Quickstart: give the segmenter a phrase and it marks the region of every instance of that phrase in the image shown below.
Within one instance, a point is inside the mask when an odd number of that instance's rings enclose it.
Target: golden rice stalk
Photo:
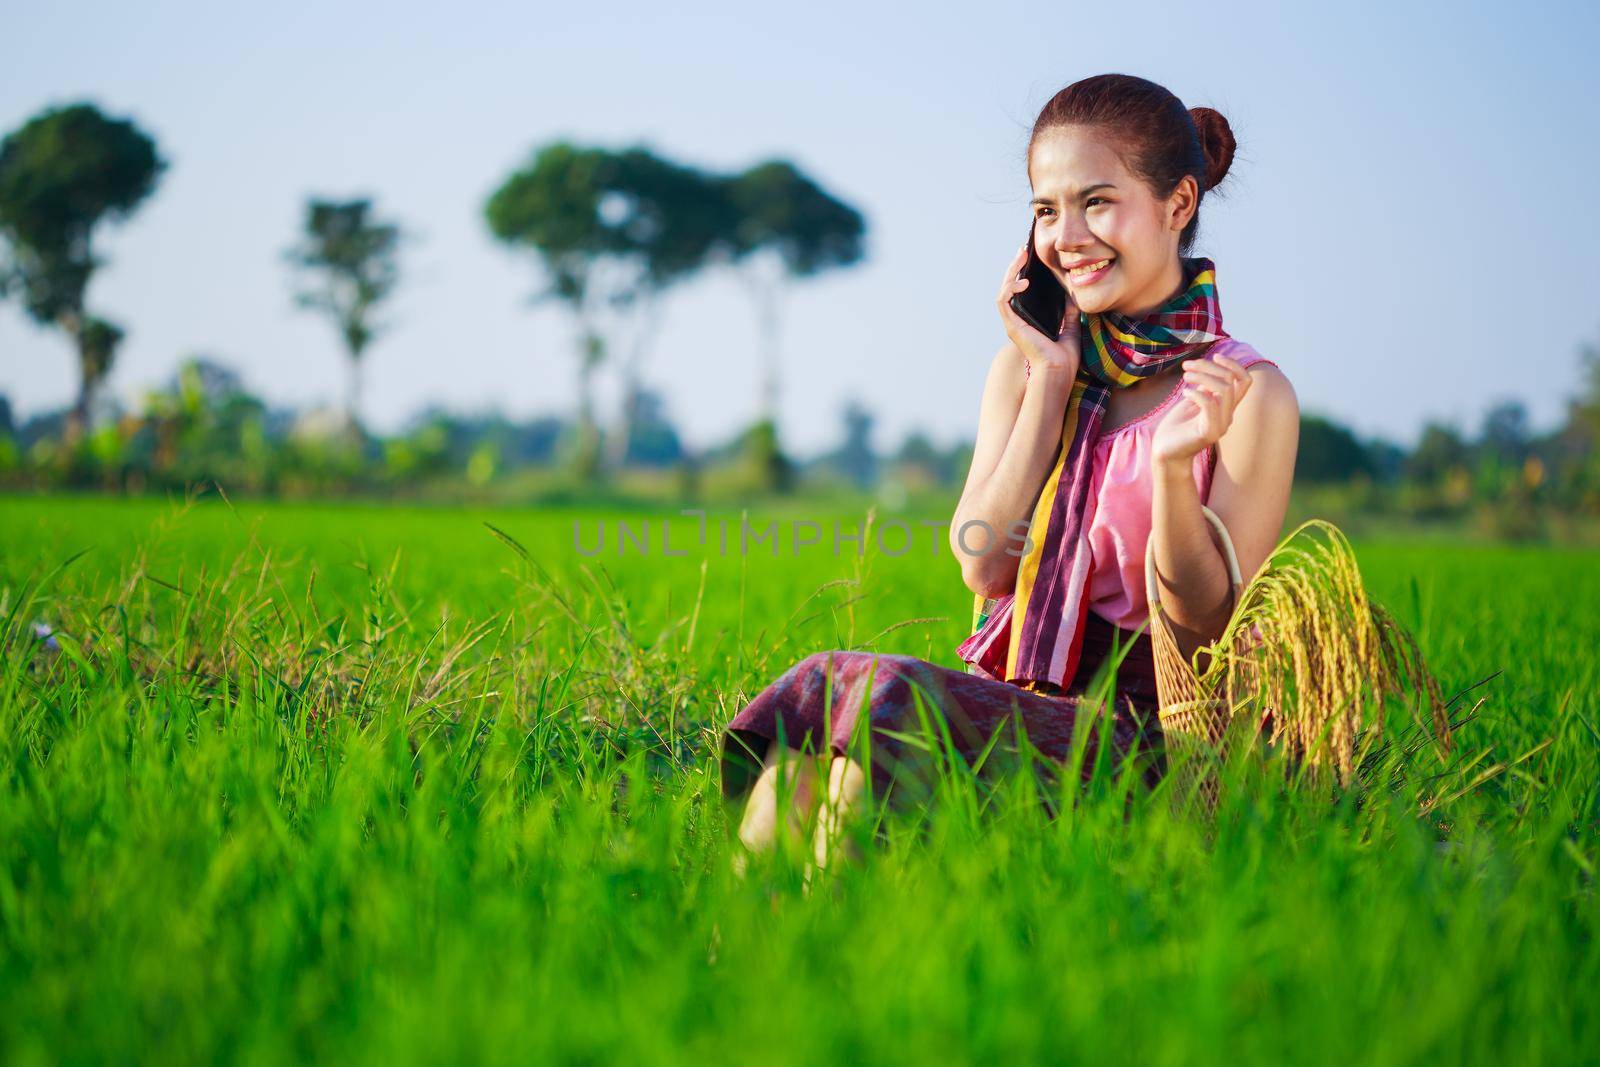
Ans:
[[[1198,679],[1202,696],[1226,698],[1234,716],[1272,711],[1271,743],[1281,744],[1315,773],[1331,767],[1342,785],[1349,782],[1373,727],[1380,727],[1384,698],[1414,695],[1427,706],[1435,740],[1447,752],[1450,745],[1450,723],[1437,681],[1427,668],[1415,639],[1385,608],[1369,600],[1352,548],[1342,531],[1324,519],[1311,519],[1299,526],[1274,549],[1258,574],[1245,586],[1227,629],[1206,651],[1211,657]]]

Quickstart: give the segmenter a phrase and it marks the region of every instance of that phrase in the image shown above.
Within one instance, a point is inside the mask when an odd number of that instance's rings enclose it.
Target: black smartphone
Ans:
[[[1016,313],[1046,336],[1055,339],[1059,338],[1068,302],[1068,294],[1051,270],[1036,255],[1034,245],[1034,223],[1030,222],[1027,243],[1027,260],[1019,277],[1026,277],[1030,282],[1025,289],[1011,298],[1010,305]]]

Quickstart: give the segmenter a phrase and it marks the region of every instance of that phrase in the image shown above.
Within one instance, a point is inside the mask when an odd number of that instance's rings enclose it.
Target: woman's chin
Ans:
[[[1071,293],[1074,303],[1080,311],[1086,314],[1101,314],[1115,306],[1115,294],[1110,292],[1102,293],[1095,287],[1086,287],[1081,290],[1076,290]]]

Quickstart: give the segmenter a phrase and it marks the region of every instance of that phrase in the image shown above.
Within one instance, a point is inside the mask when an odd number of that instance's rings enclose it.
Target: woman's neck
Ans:
[[[1119,309],[1120,313],[1131,319],[1141,318],[1161,308],[1181,294],[1185,287],[1184,273],[1180,260],[1174,256],[1168,263],[1157,282],[1152,284],[1151,291],[1160,295],[1156,299],[1137,298],[1129,309]]]

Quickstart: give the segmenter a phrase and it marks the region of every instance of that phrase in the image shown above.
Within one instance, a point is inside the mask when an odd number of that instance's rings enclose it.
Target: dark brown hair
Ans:
[[[1056,128],[1079,125],[1097,128],[1111,137],[1128,168],[1145,182],[1159,199],[1170,195],[1184,175],[1194,175],[1202,198],[1225,178],[1237,144],[1227,120],[1218,112],[1206,107],[1186,108],[1174,94],[1156,83],[1131,75],[1112,73],[1082,79],[1057,92],[1041,110],[1029,137],[1028,155],[1042,134]],[[1188,255],[1199,229],[1199,204],[1180,236],[1179,253]]]

